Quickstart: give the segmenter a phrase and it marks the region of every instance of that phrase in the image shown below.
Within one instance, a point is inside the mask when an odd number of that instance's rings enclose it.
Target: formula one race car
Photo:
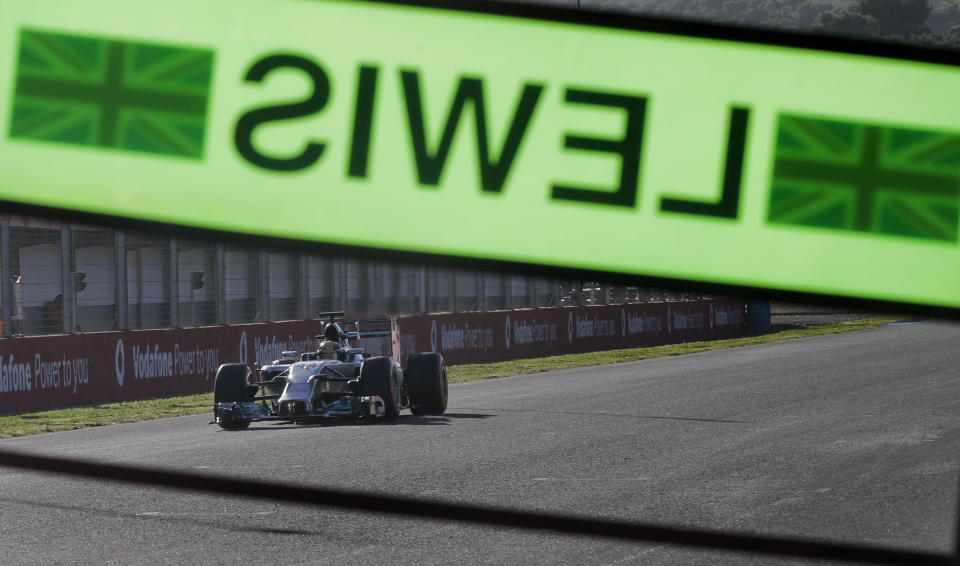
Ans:
[[[222,364],[215,375],[214,422],[226,430],[246,429],[253,421],[279,421],[306,423],[349,418],[389,420],[395,418],[402,409],[410,409],[414,415],[442,414],[447,407],[448,387],[446,369],[442,356],[437,353],[422,353],[409,355],[405,370],[390,357],[371,357],[361,348],[351,347],[349,341],[366,336],[377,335],[376,331],[361,333],[361,325],[373,323],[389,323],[389,320],[342,322],[343,312],[328,312],[318,316],[329,317],[322,334],[316,337],[319,342],[318,352],[283,352],[282,358],[253,372],[243,363]],[[345,333],[340,323],[355,325],[355,331]]]

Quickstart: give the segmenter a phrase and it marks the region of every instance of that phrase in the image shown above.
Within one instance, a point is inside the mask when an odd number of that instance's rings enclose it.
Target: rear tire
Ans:
[[[214,396],[215,408],[217,403],[245,403],[247,395],[247,376],[250,369],[244,364],[224,364],[219,367],[216,375]],[[247,419],[238,419],[227,413],[222,413],[217,424],[222,428],[228,430],[240,430],[248,428],[251,422]]]
[[[359,379],[363,396],[378,396],[382,398],[384,403],[384,419],[391,420],[398,416],[398,394],[396,383],[395,367],[393,361],[387,357],[370,357],[362,362]]]
[[[438,353],[421,353],[408,356],[405,377],[410,394],[413,414],[418,415],[439,415],[445,412],[448,400],[448,385],[446,368],[442,356]]]

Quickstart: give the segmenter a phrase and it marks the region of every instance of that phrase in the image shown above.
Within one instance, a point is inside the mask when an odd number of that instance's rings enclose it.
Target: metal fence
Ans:
[[[506,309],[688,299],[699,297],[656,289],[544,278],[389,262],[377,262],[246,247],[153,234],[71,224],[20,216],[0,216],[0,300],[4,336],[90,331],[199,326],[312,318],[317,311],[344,310],[358,317]]]

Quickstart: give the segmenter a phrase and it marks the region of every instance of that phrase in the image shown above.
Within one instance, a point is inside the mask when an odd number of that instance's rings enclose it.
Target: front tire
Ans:
[[[448,385],[446,368],[442,356],[438,353],[421,353],[408,356],[405,375],[412,403],[411,412],[416,415],[438,415],[445,412],[448,401]]]
[[[248,367],[244,364],[222,364],[216,373],[214,397],[215,407],[215,419],[217,416],[216,407],[221,403],[244,403],[246,399]],[[235,418],[230,412],[221,412],[217,420],[220,427],[227,430],[239,430],[246,429],[252,422],[248,419]]]
[[[384,403],[384,419],[391,420],[398,416],[398,393],[396,385],[395,367],[392,360],[387,357],[370,357],[362,362],[359,379],[363,396],[378,396],[382,398]]]

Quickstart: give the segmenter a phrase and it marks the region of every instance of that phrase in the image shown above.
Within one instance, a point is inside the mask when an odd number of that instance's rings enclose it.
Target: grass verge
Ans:
[[[751,345],[804,337],[843,333],[874,328],[895,321],[897,317],[876,317],[828,325],[800,328],[730,339],[687,343],[654,347],[626,349],[489,363],[451,366],[447,369],[450,382],[463,382],[483,379],[632,361]],[[101,404],[53,410],[0,415],[0,439],[28,435],[210,412],[213,404],[213,392],[200,394]]]

